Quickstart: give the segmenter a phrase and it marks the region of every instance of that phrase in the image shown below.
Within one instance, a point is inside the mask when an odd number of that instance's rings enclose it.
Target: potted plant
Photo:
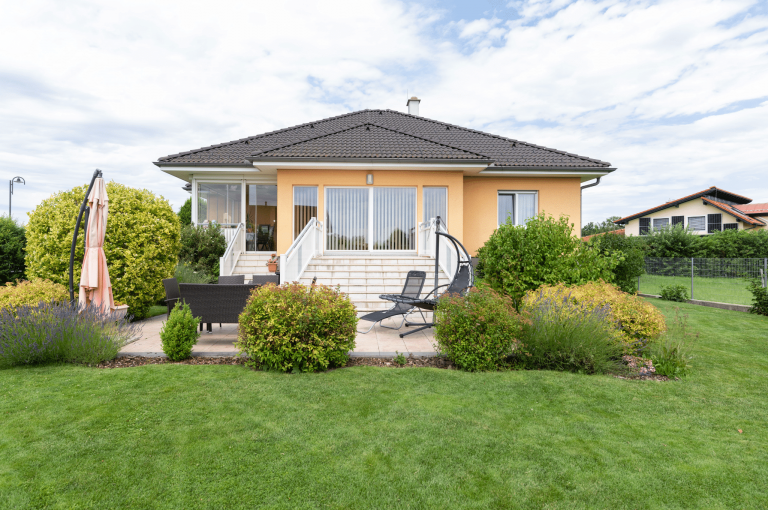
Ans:
[[[276,253],[273,253],[270,258],[267,262],[266,264],[268,268],[268,271],[274,273],[277,271],[277,267],[278,257]]]

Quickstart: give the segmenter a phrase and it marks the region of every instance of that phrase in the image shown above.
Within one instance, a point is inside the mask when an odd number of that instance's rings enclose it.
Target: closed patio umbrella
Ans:
[[[81,276],[79,298],[79,304],[83,306],[94,305],[108,311],[115,308],[105,253],[103,248],[107,224],[108,208],[108,198],[105,184],[103,179],[100,177],[95,179],[88,201],[90,208],[90,213],[87,224],[86,247]]]

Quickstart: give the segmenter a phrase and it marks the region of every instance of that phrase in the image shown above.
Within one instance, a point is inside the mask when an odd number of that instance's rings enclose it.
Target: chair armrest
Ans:
[[[168,298],[164,299],[164,302],[169,303],[167,302],[172,302],[180,300],[182,298]]]

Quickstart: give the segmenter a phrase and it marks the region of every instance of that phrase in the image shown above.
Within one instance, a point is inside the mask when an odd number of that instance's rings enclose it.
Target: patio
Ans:
[[[397,352],[419,356],[435,356],[433,332],[431,329],[419,332],[401,339],[398,330],[387,329],[377,325],[369,334],[357,334],[355,350],[349,354],[353,356],[368,357],[392,357]],[[233,343],[237,340],[238,324],[214,324],[212,334],[202,333],[192,351],[193,356],[233,356],[238,352]],[[138,339],[124,346],[120,352],[120,356],[164,356],[161,345],[160,331],[167,318],[166,314],[143,321],[141,331]],[[366,330],[371,323],[360,323],[358,327]],[[390,319],[384,322],[389,326],[399,325]],[[412,328],[403,327],[402,332]]]

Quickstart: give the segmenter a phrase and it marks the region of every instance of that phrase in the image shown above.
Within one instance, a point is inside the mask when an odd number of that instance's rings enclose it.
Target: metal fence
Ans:
[[[752,304],[752,296],[747,287],[749,281],[757,279],[766,287],[768,276],[768,258],[733,258],[723,259],[701,258],[645,258],[645,274],[639,278],[639,293],[659,295],[663,286],[682,285],[689,289],[691,299],[747,305]]]

